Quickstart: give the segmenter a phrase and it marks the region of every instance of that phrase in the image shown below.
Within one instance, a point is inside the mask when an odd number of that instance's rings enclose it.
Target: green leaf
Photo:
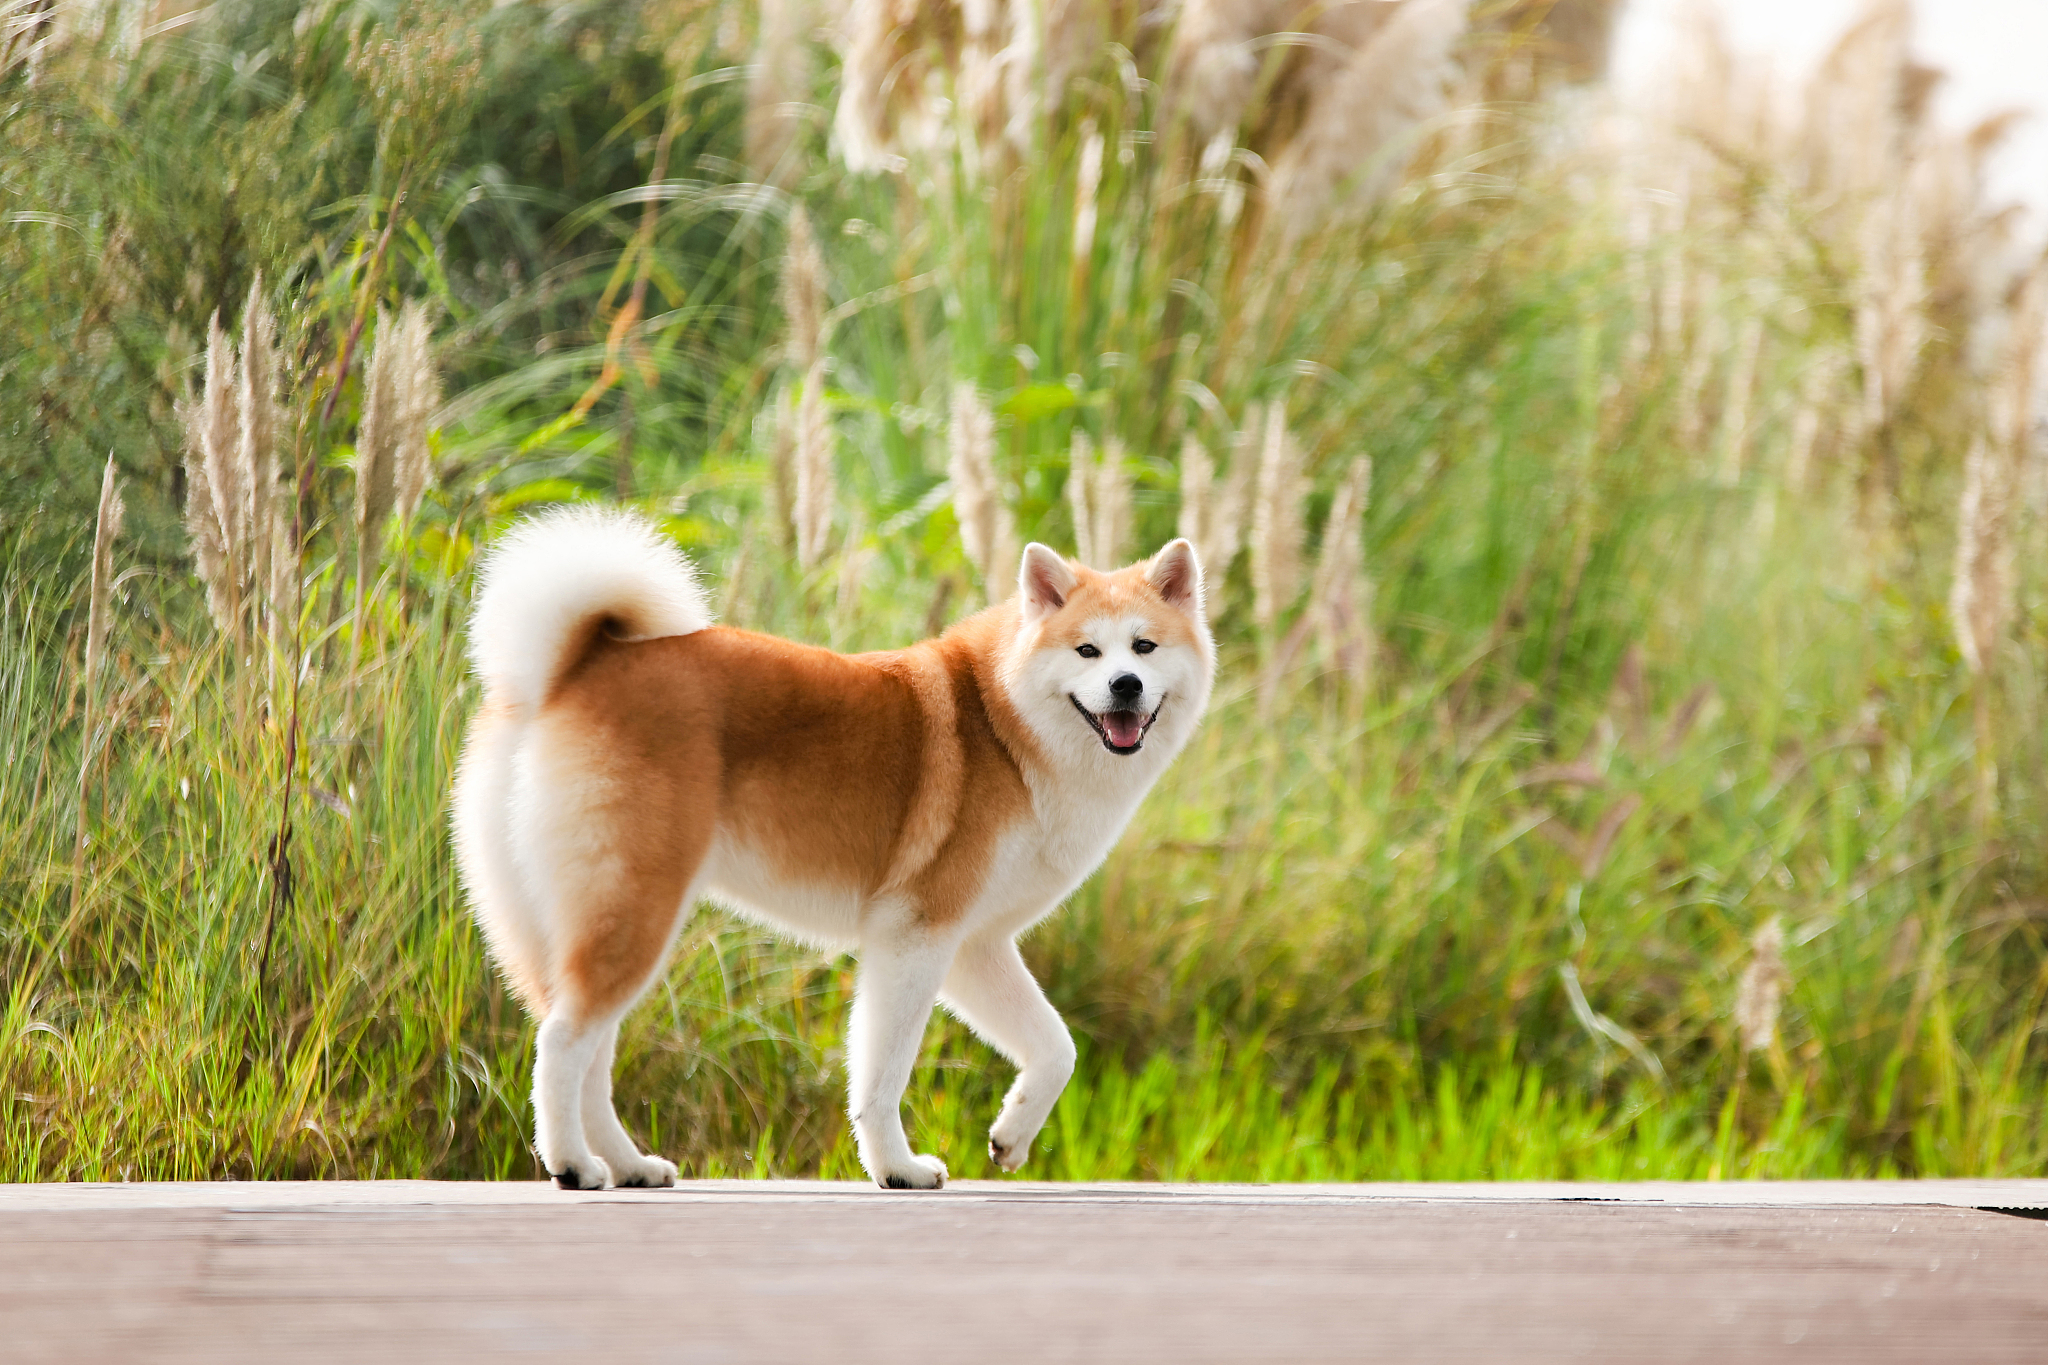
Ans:
[[[588,491],[581,485],[571,480],[557,477],[537,480],[510,489],[494,498],[491,504],[492,515],[501,515],[540,503],[569,502],[583,501]]]
[[[539,429],[523,440],[518,447],[518,453],[524,455],[550,442],[563,433],[583,423],[585,417],[572,409]]]
[[[1025,386],[998,405],[995,411],[1025,421],[1037,420],[1076,406],[1082,401],[1073,390],[1064,384],[1040,383]]]

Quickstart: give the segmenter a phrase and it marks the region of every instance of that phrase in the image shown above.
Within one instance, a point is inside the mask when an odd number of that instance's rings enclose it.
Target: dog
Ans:
[[[499,969],[539,1023],[533,1085],[537,1155],[561,1189],[673,1185],[677,1167],[635,1146],[610,1099],[617,1025],[654,979],[692,906],[704,897],[797,940],[856,953],[859,968],[848,1034],[848,1108],[862,1166],[885,1189],[942,1187],[944,1163],[911,1150],[901,1119],[901,1102],[935,999],[1020,1068],[989,1134],[989,1156],[1004,1171],[1018,1170],[1075,1067],[1076,1047],[1019,954],[1017,936],[1052,912],[1105,858],[1144,795],[1192,736],[1208,702],[1215,668],[1198,555],[1184,538],[1129,568],[1099,573],[1034,542],[1023,553],[1015,596],[905,650],[849,655],[715,624],[691,565],[649,522],[617,512],[570,509],[523,523],[505,535],[484,563],[468,637],[484,700],[467,734],[453,793],[455,851],[471,906]]]

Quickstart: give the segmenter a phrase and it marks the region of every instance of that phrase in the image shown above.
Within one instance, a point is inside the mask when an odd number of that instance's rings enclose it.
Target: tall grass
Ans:
[[[5,74],[6,313],[36,364],[0,364],[0,395],[31,421],[0,439],[14,482],[0,583],[0,1123],[9,1178],[534,1174],[524,1109],[531,1035],[462,911],[445,840],[446,782],[469,706],[460,632],[474,547],[537,502],[623,495],[659,517],[711,575],[728,620],[851,649],[903,643],[975,604],[1013,536],[1154,545],[1192,518],[1216,556],[1223,676],[1213,715],[1103,868],[1027,948],[1083,1049],[1032,1175],[1268,1179],[2006,1174],[2040,1169],[2042,1133],[2041,739],[2036,503],[2004,473],[2008,606],[1966,664],[1948,606],[1967,450],[1986,440],[2018,471],[2034,438],[2009,323],[2036,305],[1906,287],[2006,261],[1975,235],[1930,236],[1810,157],[1705,68],[1672,121],[1617,150],[1580,101],[1461,112],[1453,94],[1542,91],[1557,80],[1527,6],[1478,12],[1454,66],[1441,4],[1391,30],[1267,44],[1257,6],[1189,6],[1181,39],[1105,9],[1089,43],[996,56],[1027,30],[850,33],[846,71],[821,61],[807,107],[786,86],[825,55],[793,5],[763,15],[688,5],[470,10],[225,9],[133,50],[76,38]],[[778,944],[706,908],[620,1042],[627,1123],[690,1173],[857,1173],[838,1098],[850,963]],[[302,610],[268,656],[210,627],[177,525],[183,396],[208,312],[237,313],[259,266],[275,286]],[[449,386],[429,444],[438,481],[403,523],[357,518],[367,358],[404,302]],[[973,1176],[1005,1069],[956,1024],[938,1023],[909,1107],[930,1148]],[[108,442],[128,475],[130,525],[99,682],[94,806],[80,811],[90,503]],[[1359,70],[1388,31],[1421,44],[1396,102],[1317,113],[1316,54],[1353,44]],[[245,154],[193,125],[300,142],[265,188],[168,204],[166,166]],[[1353,176],[1291,174],[1281,215],[1259,167],[1326,156],[1335,132],[1388,128]],[[1235,71],[1233,41],[1255,56],[1237,114],[1187,113],[1188,71]],[[1907,49],[1878,43],[1825,79],[1895,80]],[[66,166],[59,128],[105,137],[99,180]],[[177,275],[177,238],[228,244]],[[412,66],[373,89],[363,54]],[[794,48],[772,79],[739,63]],[[129,150],[111,129],[165,126]],[[1990,213],[1966,193],[1948,224]]]

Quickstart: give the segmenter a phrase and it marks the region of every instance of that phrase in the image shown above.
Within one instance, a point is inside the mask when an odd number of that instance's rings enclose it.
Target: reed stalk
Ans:
[[[74,916],[82,901],[85,855],[89,840],[92,779],[100,749],[100,731],[105,722],[100,705],[99,677],[110,632],[114,542],[120,537],[126,508],[121,495],[116,462],[110,452],[105,466],[95,522],[89,589],[89,604],[83,666],[80,682],[82,693],[81,756],[77,787],[76,829],[73,849],[71,898]]]

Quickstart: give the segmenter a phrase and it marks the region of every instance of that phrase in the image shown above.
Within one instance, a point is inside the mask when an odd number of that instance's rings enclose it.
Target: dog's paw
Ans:
[[[990,1128],[988,1149],[990,1158],[1004,1172],[1015,1172],[1025,1164],[1037,1131],[1035,1126],[1028,1130],[1006,1110]]]
[[[678,1171],[676,1165],[668,1160],[649,1154],[636,1156],[630,1163],[613,1163],[611,1172],[616,1187],[649,1188],[667,1188],[676,1185]]]
[[[913,1189],[938,1189],[944,1186],[947,1176],[946,1168],[940,1160],[928,1155],[915,1155],[901,1168],[882,1171],[876,1174],[877,1184],[884,1188],[900,1190]]]
[[[1028,1158],[1030,1145],[1028,1141],[1006,1144],[992,1133],[988,1145],[990,1160],[1005,1172],[1015,1172],[1025,1164]]]
[[[571,1159],[562,1169],[548,1172],[559,1189],[571,1191],[582,1190],[602,1190],[612,1187],[611,1173],[605,1162],[593,1155]]]

